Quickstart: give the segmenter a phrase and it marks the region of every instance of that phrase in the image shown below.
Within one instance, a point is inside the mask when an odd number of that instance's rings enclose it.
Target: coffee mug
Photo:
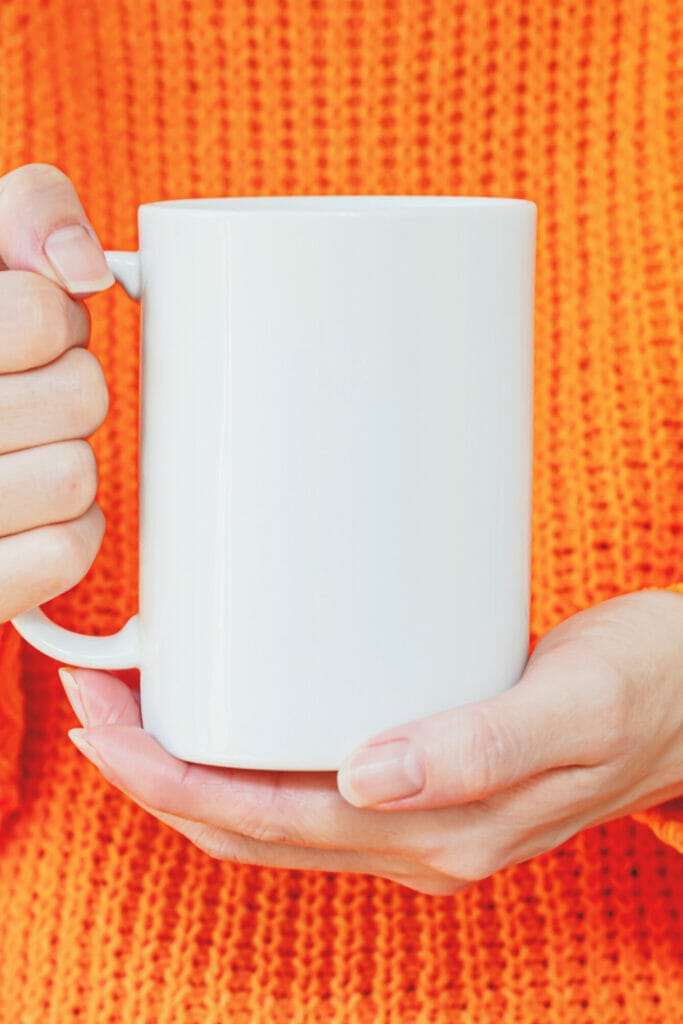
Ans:
[[[38,607],[13,619],[27,642],[67,665],[106,668],[140,668],[142,724],[168,751],[185,761],[257,769],[336,770],[345,756],[375,732],[500,693],[518,681],[528,658],[532,474],[535,203],[513,198],[331,196],[173,200],[144,204],[138,209],[139,252],[107,252],[108,266],[132,298],[141,300],[140,574],[139,612],[112,636],[86,637],[55,625]]]

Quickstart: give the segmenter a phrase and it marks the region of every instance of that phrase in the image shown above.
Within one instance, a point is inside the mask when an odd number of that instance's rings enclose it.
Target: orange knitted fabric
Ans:
[[[446,193],[527,197],[538,203],[532,645],[558,621],[587,606],[626,591],[666,586],[683,577],[683,115],[681,71],[683,0],[507,0],[122,0],[77,4],[62,0],[4,0],[0,6],[0,170],[35,160],[56,163],[73,178],[106,247],[135,248],[138,203],[181,196],[335,193]],[[683,801],[586,831],[555,851],[500,873],[452,898],[431,898],[371,876],[266,869],[213,861],[113,789],[73,750],[64,733],[74,724],[52,661],[24,646],[10,626],[0,628],[0,814],[8,815],[0,842],[0,1021],[110,1024],[323,1024],[530,1024],[534,1022],[683,1023],[683,943],[679,919],[683,861]],[[97,634],[113,632],[137,607],[138,309],[117,288],[91,300],[93,342],[110,384],[110,416],[94,437],[107,530],[103,548],[86,580],[49,608],[64,625]]]

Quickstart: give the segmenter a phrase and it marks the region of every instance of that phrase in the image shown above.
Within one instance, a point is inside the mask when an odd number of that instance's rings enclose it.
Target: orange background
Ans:
[[[54,162],[72,177],[106,248],[135,248],[138,203],[183,196],[319,193],[432,193],[518,196],[538,203],[535,396],[532,644],[559,620],[599,600],[647,586],[666,586],[683,576],[683,347],[683,82],[683,7],[678,0],[592,2],[396,0],[114,0],[76,4],[63,0],[3,0],[0,10],[0,172],[30,161]],[[271,870],[212,861],[106,784],[69,745],[64,732],[74,723],[51,660],[28,650],[8,625],[0,630],[3,706],[0,722],[0,773],[5,811],[13,811],[0,842],[0,1019],[15,1022],[333,1022],[639,1022],[683,1022],[683,946],[680,919],[683,858],[630,818],[590,830],[528,864],[508,869],[452,898],[427,897],[370,876]],[[87,632],[110,633],[137,609],[137,539],[138,311],[117,288],[89,301],[94,323],[92,347],[104,366],[111,394],[110,416],[94,437],[108,532],[86,581],[49,605],[60,622]]]

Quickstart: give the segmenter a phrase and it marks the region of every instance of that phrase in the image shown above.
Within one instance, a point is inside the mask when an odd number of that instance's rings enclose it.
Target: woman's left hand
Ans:
[[[498,697],[436,714],[375,736],[348,758],[340,772],[275,772],[200,766],[176,760],[142,729],[136,693],[118,678],[103,672],[74,668],[63,682],[73,707],[85,729],[71,731],[75,743],[113,785],[214,858],[274,867],[360,872],[385,877],[422,893],[449,895],[497,871],[555,847],[584,828],[640,810],[683,794],[683,595],[655,589],[621,595],[572,616],[551,630],[536,646],[518,683]]]

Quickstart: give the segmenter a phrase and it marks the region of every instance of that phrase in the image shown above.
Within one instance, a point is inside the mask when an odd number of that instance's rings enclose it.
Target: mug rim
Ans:
[[[139,209],[152,209],[164,212],[203,214],[228,213],[232,214],[261,213],[348,215],[358,214],[401,213],[436,211],[442,213],[452,210],[479,207],[528,207],[536,209],[536,203],[531,200],[515,197],[445,195],[409,195],[336,194],[332,195],[242,196],[180,198],[155,201],[141,204]]]

